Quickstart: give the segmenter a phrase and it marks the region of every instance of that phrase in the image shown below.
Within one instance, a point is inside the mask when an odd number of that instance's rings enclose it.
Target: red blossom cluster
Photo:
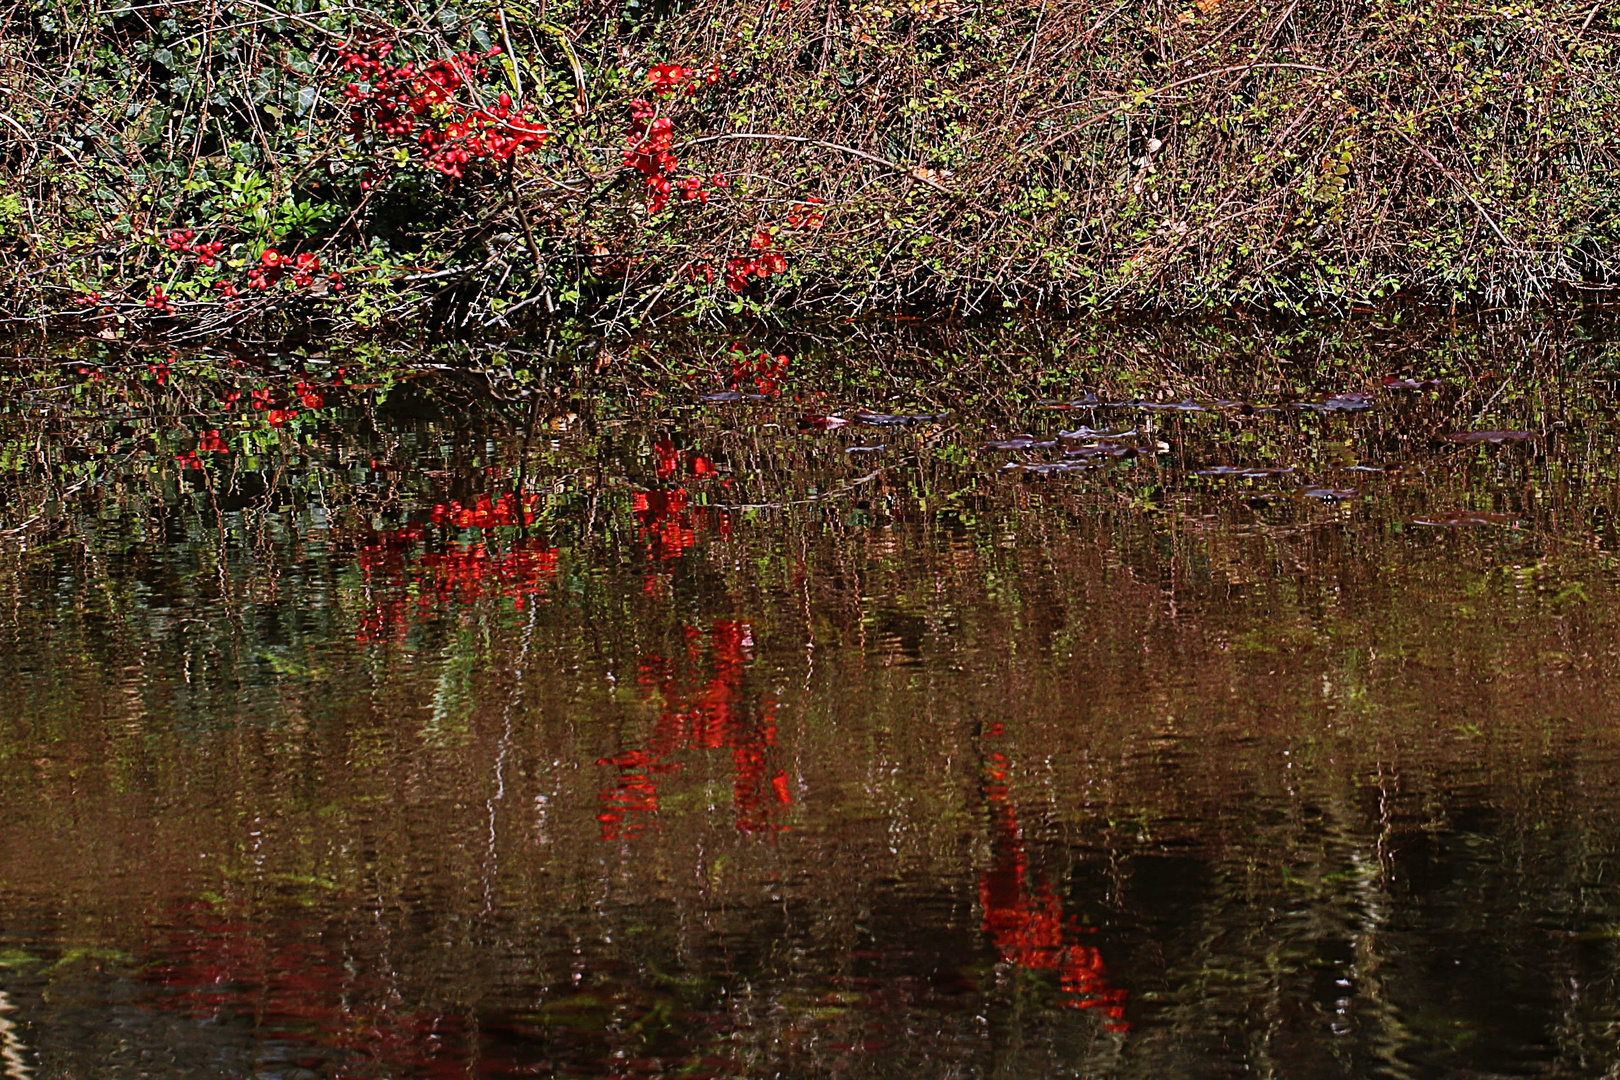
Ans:
[[[262,291],[272,288],[285,277],[289,280],[294,288],[309,288],[314,285],[316,277],[323,274],[324,270],[319,256],[304,252],[294,257],[284,255],[274,248],[267,248],[260,256],[259,265],[248,270],[247,277],[247,286],[252,289]],[[335,290],[341,290],[343,282],[341,273],[333,272],[325,277],[330,287]],[[229,295],[237,295],[233,286]]]
[[[803,202],[794,204],[786,220],[788,227],[795,229],[818,230],[823,227],[825,219],[823,202],[819,198],[810,197]]]
[[[673,144],[673,122],[667,117],[657,116],[655,108],[646,99],[636,98],[630,104],[632,121],[623,163],[643,174],[649,191],[648,212],[656,215],[667,206],[672,185],[669,178],[678,166],[678,160],[671,151]]]
[[[223,453],[228,452],[229,448],[222,438],[218,429],[212,429],[202,432],[195,450],[200,453],[206,452]]]
[[[790,357],[784,354],[772,355],[763,351],[753,358],[740,358],[733,360],[729,380],[733,388],[752,381],[760,393],[772,396],[779,394],[779,381],[785,376],[790,365]],[[733,346],[733,352],[739,352],[741,347]]]
[[[505,162],[542,145],[550,135],[545,126],[514,107],[510,94],[500,93],[493,108],[477,102],[476,86],[488,76],[483,62],[503,52],[498,46],[483,54],[467,52],[426,62],[389,66],[383,60],[393,49],[387,42],[355,49],[338,50],[345,70],[360,75],[364,81],[345,85],[341,93],[350,104],[351,125],[357,135],[373,124],[384,136],[403,137],[415,135],[425,167],[453,178],[462,178],[465,167],[485,162]],[[376,177],[368,173],[361,183],[368,188]],[[471,101],[461,100],[465,90]]]
[[[696,534],[688,507],[689,499],[686,490],[636,492],[632,496],[632,510],[639,523],[642,536],[647,540],[650,556],[660,560],[677,558],[696,544]]]
[[[168,297],[163,286],[154,286],[144,305],[160,313],[172,313],[175,309]]]
[[[164,241],[166,247],[172,251],[193,254],[201,265],[211,267],[217,264],[219,256],[226,246],[222,240],[203,243],[194,242],[195,230],[187,229],[172,232]]]
[[[490,529],[506,526],[533,524],[535,517],[534,510],[539,504],[540,496],[534,492],[519,497],[510,493],[493,500],[486,496],[480,496],[472,506],[464,506],[458,501],[435,505],[430,515],[434,524],[447,524],[460,528]]]
[[[667,207],[672,191],[679,190],[683,202],[707,203],[711,194],[707,185],[722,189],[729,184],[721,174],[710,177],[693,176],[677,181],[671,180],[679,161],[673,154],[674,130],[670,117],[657,115],[657,108],[644,97],[630,101],[631,127],[626,139],[625,164],[643,174],[649,193],[647,205],[650,214],[657,214]],[[694,95],[701,83],[718,83],[722,76],[717,60],[706,73],[677,64],[658,64],[647,73],[653,96],[666,96],[683,90]],[[714,279],[713,269],[702,265],[686,269],[693,278],[703,277],[711,283]]]
[[[284,426],[299,415],[299,410],[292,402],[277,406],[274,391],[268,387],[260,387],[248,391],[247,402],[254,412],[263,412],[269,426],[279,428]],[[308,410],[320,409],[324,404],[324,396],[316,386],[306,380],[300,380],[294,387],[293,398]],[[241,390],[231,390],[223,395],[220,404],[229,410],[244,398]]]
[[[727,260],[725,277],[727,288],[734,292],[743,292],[751,283],[750,279],[756,277],[761,280],[785,271],[785,260],[780,253],[773,251],[774,239],[769,230],[759,226],[750,239],[750,249],[760,254],[750,256],[734,257]]]
[[[706,83],[711,85],[719,82],[722,76],[718,61],[713,61],[707,73],[676,64],[662,64],[654,66],[648,73],[648,80],[654,94],[660,96],[674,94],[683,90],[690,95],[695,94],[701,84]]]
[[[75,297],[72,302],[77,306],[81,306],[92,307],[100,304],[101,300],[101,293],[98,291],[92,291]]]
[[[440,599],[471,602],[486,594],[492,585],[497,594],[513,600],[515,607],[521,607],[525,597],[544,593],[551,578],[556,574],[557,549],[541,547],[537,541],[517,541],[505,555],[490,553],[483,544],[454,545],[446,553],[422,555],[421,565],[429,574]]]
[[[304,380],[300,380],[294,387],[294,394],[305,407],[311,410],[321,408],[324,404],[324,397],[313,385]]]

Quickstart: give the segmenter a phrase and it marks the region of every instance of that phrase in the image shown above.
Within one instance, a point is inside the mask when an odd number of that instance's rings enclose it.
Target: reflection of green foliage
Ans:
[[[1614,855],[1608,796],[1592,768],[1607,756],[1616,610],[1612,413],[1590,376],[1613,365],[1610,347],[1582,345],[1501,392],[1492,422],[1559,433],[1536,446],[1452,457],[1431,442],[1465,392],[1482,401],[1501,381],[1467,376],[1513,349],[1444,337],[1411,344],[1414,369],[1453,371],[1451,389],[1352,418],[1286,413],[1156,424],[1175,453],[1124,470],[1039,483],[998,475],[980,434],[1071,426],[1018,387],[975,392],[970,371],[943,372],[913,400],[959,408],[949,461],[927,452],[940,431],[902,431],[865,525],[825,493],[872,468],[834,453],[848,433],[797,435],[794,402],[696,409],[689,389],[593,398],[565,379],[503,402],[440,380],[445,415],[417,416],[413,374],[401,360],[356,359],[357,383],[399,366],[388,404],[367,390],[190,476],[172,464],[185,432],[255,423],[211,406],[237,377],[216,362],[179,357],[167,388],[126,377],[144,365],[87,349],[108,375],[99,385],[14,376],[0,409],[0,441],[14,449],[0,528],[14,528],[52,500],[73,465],[136,452],[115,483],[62,500],[24,537],[53,539],[0,561],[14,660],[0,717],[0,786],[61,843],[64,883],[137,939],[150,931],[88,853],[134,812],[160,850],[195,860],[199,835],[231,870],[187,887],[225,919],[307,919],[366,957],[385,932],[404,987],[476,988],[483,957],[551,996],[527,1020],[588,1042],[661,1046],[746,979],[751,1027],[713,1042],[737,1059],[868,1022],[876,1006],[825,973],[824,959],[903,966],[940,907],[910,906],[914,888],[945,899],[965,947],[941,973],[984,995],[996,1033],[1071,1050],[1092,1015],[1060,1008],[1057,978],[1003,961],[983,936],[974,883],[1005,841],[986,826],[984,754],[1004,752],[1028,871],[1059,884],[1064,916],[1176,1048],[1219,1042],[1260,1071],[1298,1005],[1353,972],[1360,1029],[1415,1061],[1467,1053],[1474,1019],[1419,1007],[1459,988],[1426,984],[1410,943],[1425,910],[1402,858],[1427,850],[1448,920],[1512,972],[1571,964],[1570,941],[1606,953],[1615,914],[1591,886]],[[762,713],[769,698],[776,727],[768,765],[792,771],[795,802],[772,837],[733,832],[734,758],[725,747],[673,751],[654,830],[620,844],[603,840],[595,815],[615,769],[594,763],[647,742],[663,714]],[[1168,366],[1133,373],[1156,394],[1180,396],[1176,370],[1204,371],[1212,394],[1276,395],[1366,384],[1385,362],[1350,330],[1238,339],[1199,327],[1155,338]],[[509,483],[543,494],[542,541],[559,549],[557,584],[540,598],[461,596],[436,608],[421,556],[473,538],[506,552],[514,533],[427,529],[430,507]],[[644,448],[663,433],[724,463],[733,485],[681,475],[706,501],[786,504],[739,514],[675,558],[653,559],[633,494],[666,488]],[[1187,481],[1185,468],[1222,460],[1291,462],[1313,476],[1342,455],[1325,440],[1409,469],[1369,479],[1347,513],[1288,499],[1253,507],[1228,486]],[[687,633],[742,617],[756,638],[735,698],[702,698],[713,664]],[[1522,499],[1521,548],[1487,531],[1420,532],[1406,523],[1429,507]],[[802,367],[833,408],[889,399],[812,352]],[[354,640],[370,604],[397,597],[408,614],[402,639]],[[1581,1061],[1614,1061],[1588,1015],[1612,1014],[1612,992],[1590,983]],[[920,663],[895,663],[886,618],[920,626]],[[391,563],[374,538],[410,523],[426,530]],[[666,704],[651,657],[691,668]],[[1106,363],[1074,360],[1069,378],[1113,389]],[[236,808],[262,812],[274,831],[260,848]],[[1537,923],[1543,911],[1574,911],[1567,937]],[[896,371],[935,361],[884,348]],[[489,895],[517,918],[477,921]],[[1140,1076],[1167,1060],[1143,1039]],[[829,852],[795,877],[802,851]]]

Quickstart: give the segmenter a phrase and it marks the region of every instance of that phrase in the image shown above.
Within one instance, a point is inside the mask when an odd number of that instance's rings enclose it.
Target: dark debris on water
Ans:
[[[1520,430],[1482,430],[1452,433],[1442,436],[1448,441],[1462,443],[1470,443],[1487,442],[1498,445],[1507,442],[1517,442],[1527,440],[1532,437],[1532,432]]]

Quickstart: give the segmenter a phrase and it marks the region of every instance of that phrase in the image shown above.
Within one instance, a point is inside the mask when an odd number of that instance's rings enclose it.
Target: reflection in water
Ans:
[[[4,1066],[0,1073],[6,1080],[29,1080],[32,1071],[28,1065],[26,1048],[17,1034],[17,1026],[6,1014],[15,1010],[4,990],[0,990],[0,1060]]]
[[[485,542],[451,543],[443,551],[418,554],[414,551],[425,535],[420,526],[380,531],[361,538],[358,548],[358,565],[371,606],[360,616],[356,639],[360,641],[403,640],[410,626],[485,597],[503,597],[520,610],[526,598],[544,596],[557,571],[557,550],[529,539],[512,539],[504,550],[492,550]]]
[[[1111,988],[1099,948],[1075,940],[1095,927],[1082,927],[1076,918],[1065,918],[1061,904],[1041,870],[1031,870],[1027,850],[1007,784],[1009,759],[994,749],[985,751],[984,798],[990,812],[994,857],[992,865],[979,876],[979,896],[985,931],[990,935],[1003,962],[1034,971],[1057,971],[1065,1006],[1080,1009],[1096,1008],[1106,1017],[1105,1030],[1120,1032],[1131,1030],[1125,1018],[1127,990]],[[1004,733],[998,723],[985,731],[987,739]]]
[[[797,356],[776,397],[589,394],[536,381],[500,399],[473,396],[446,376],[387,385],[209,358],[94,366],[96,377],[19,376],[0,406],[0,960],[0,1059],[11,1077],[505,1078],[518,1076],[1287,1078],[1597,1076],[1619,1069],[1620,761],[1612,704],[1620,690],[1620,483],[1609,346],[1587,336],[1461,339],[1434,331],[1257,340],[1255,356],[1193,329],[1153,341],[1103,339],[1064,385],[1025,385],[971,366],[855,386]],[[321,391],[276,425],[239,403]]]
[[[682,767],[674,756],[684,750],[730,750],[735,826],[743,834],[785,828],[771,820],[775,811],[792,803],[787,773],[769,770],[768,755],[776,737],[775,702],[768,698],[748,700],[744,687],[744,668],[753,655],[752,627],[746,622],[717,621],[706,636],[699,628],[682,627],[687,648],[681,661],[648,654],[638,664],[637,681],[649,701],[656,701],[659,711],[652,733],[644,744],[596,762],[617,767],[620,775],[600,794],[602,835],[607,840],[642,832],[659,809],[659,782]],[[710,667],[713,676],[694,689],[690,673]]]

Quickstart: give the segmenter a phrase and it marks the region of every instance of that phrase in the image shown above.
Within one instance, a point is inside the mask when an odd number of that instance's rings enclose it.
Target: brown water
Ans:
[[[727,372],[693,385],[581,382],[555,368],[493,385],[442,372],[396,382],[397,363],[213,356],[18,363],[0,420],[0,642],[0,1076],[19,1077],[1600,1077],[1620,1070],[1620,797],[1617,441],[1605,343],[1436,333],[1109,346],[1041,384],[1018,366],[838,375],[864,358],[802,359],[767,401],[700,403]],[[799,418],[864,408],[942,419],[800,431]],[[1042,407],[1095,390],[1103,401],[1206,402],[1201,411]],[[1082,426],[1129,434],[1019,450],[980,446],[1025,431],[1045,441]],[[1438,376],[1439,387],[1384,390],[1386,374]],[[1001,467],[1062,460],[1088,468],[1048,475]],[[1256,476],[1198,475],[1218,465],[1294,470]],[[1444,438],[1482,430],[1525,432],[1498,443]]]

